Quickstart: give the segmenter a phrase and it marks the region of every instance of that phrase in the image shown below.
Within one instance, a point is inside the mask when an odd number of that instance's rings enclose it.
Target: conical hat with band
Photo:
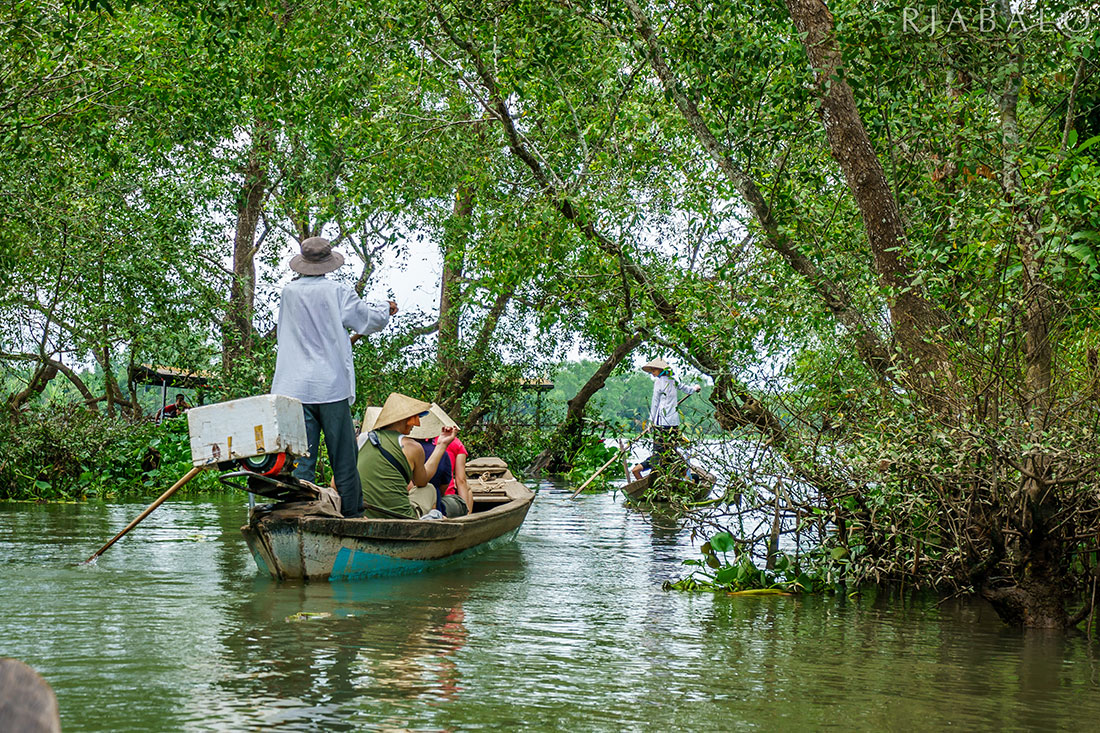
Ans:
[[[421,424],[413,428],[408,435],[412,438],[422,440],[434,438],[440,435],[444,427],[457,427],[457,423],[437,404],[433,402],[429,409],[429,415],[421,418]]]
[[[387,398],[371,429],[380,429],[429,410],[431,403],[420,400],[398,393],[391,393]]]
[[[642,370],[653,369],[659,372],[670,369],[670,365],[662,358],[658,357],[645,364],[641,368]]]

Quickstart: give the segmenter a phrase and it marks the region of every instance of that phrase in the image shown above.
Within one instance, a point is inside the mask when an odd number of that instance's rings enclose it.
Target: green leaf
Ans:
[[[1100,142],[1100,135],[1090,138],[1076,148],[1077,152],[1083,152],[1094,146],[1098,142]],[[1076,137],[1076,129],[1071,132],[1071,137]]]
[[[733,550],[736,546],[734,539],[730,533],[726,532],[720,532],[711,538],[709,543],[715,552],[727,553]]]
[[[721,585],[729,585],[741,575],[741,568],[737,566],[728,566],[716,572],[714,579],[714,583]]]

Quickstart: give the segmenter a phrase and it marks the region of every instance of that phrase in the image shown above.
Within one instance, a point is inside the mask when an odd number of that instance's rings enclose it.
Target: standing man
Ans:
[[[681,385],[672,378],[669,364],[661,358],[656,358],[640,368],[655,378],[650,412],[648,418],[653,435],[653,454],[642,463],[633,467],[632,472],[636,479],[641,479],[643,470],[651,470],[669,462],[674,458],[680,423],[678,408],[678,393],[690,394],[701,392],[701,387],[697,385]]]
[[[342,512],[346,518],[362,514],[362,494],[356,465],[357,451],[351,407],[355,399],[355,382],[349,329],[364,335],[381,331],[397,311],[397,303],[373,304],[361,300],[353,290],[323,276],[343,265],[345,257],[333,250],[329,241],[321,237],[311,237],[301,243],[301,253],[291,260],[290,268],[302,276],[284,286],[281,296],[277,331],[278,352],[271,392],[297,398],[303,405],[310,456],[299,459],[293,476],[310,482],[314,481],[321,432],[324,433],[336,488],[341,498]]]

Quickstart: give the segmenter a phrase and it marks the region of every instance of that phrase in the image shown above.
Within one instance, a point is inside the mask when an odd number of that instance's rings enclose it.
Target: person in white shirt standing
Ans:
[[[349,329],[364,335],[382,330],[397,311],[396,303],[373,304],[362,300],[347,286],[323,277],[343,265],[344,259],[323,237],[311,237],[301,242],[301,253],[291,259],[290,268],[302,276],[284,286],[281,296],[277,329],[278,351],[271,393],[293,397],[302,401],[310,456],[299,459],[293,475],[299,479],[314,482],[321,432],[324,434],[336,488],[341,498],[343,516],[350,517],[361,515],[363,509],[361,485],[357,470],[357,449],[351,406],[355,400],[355,382]]]
[[[672,378],[669,364],[663,358],[656,358],[640,368],[655,378],[650,412],[648,419],[653,436],[653,455],[631,469],[635,479],[641,479],[643,470],[651,470],[671,461],[674,455],[679,436],[680,419],[678,409],[678,395],[681,391],[685,395],[701,392],[701,387],[697,385],[681,385]]]

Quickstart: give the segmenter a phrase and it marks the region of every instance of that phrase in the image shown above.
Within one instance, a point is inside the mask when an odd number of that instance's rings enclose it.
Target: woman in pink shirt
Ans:
[[[472,495],[468,487],[465,467],[468,453],[461,441],[456,437],[447,447],[446,451],[451,460],[453,471],[453,477],[443,494],[455,494],[466,503],[468,511],[472,513],[473,504]],[[435,442],[440,438],[436,437]]]
[[[472,513],[473,505],[472,494],[468,486],[465,467],[468,451],[457,437],[446,447],[446,454],[451,459],[452,479],[444,490],[443,495],[455,495],[466,504],[468,514]],[[421,419],[421,424],[408,435],[419,440],[430,440],[437,444],[443,427],[457,427],[456,423],[436,403],[432,403],[427,416]]]

